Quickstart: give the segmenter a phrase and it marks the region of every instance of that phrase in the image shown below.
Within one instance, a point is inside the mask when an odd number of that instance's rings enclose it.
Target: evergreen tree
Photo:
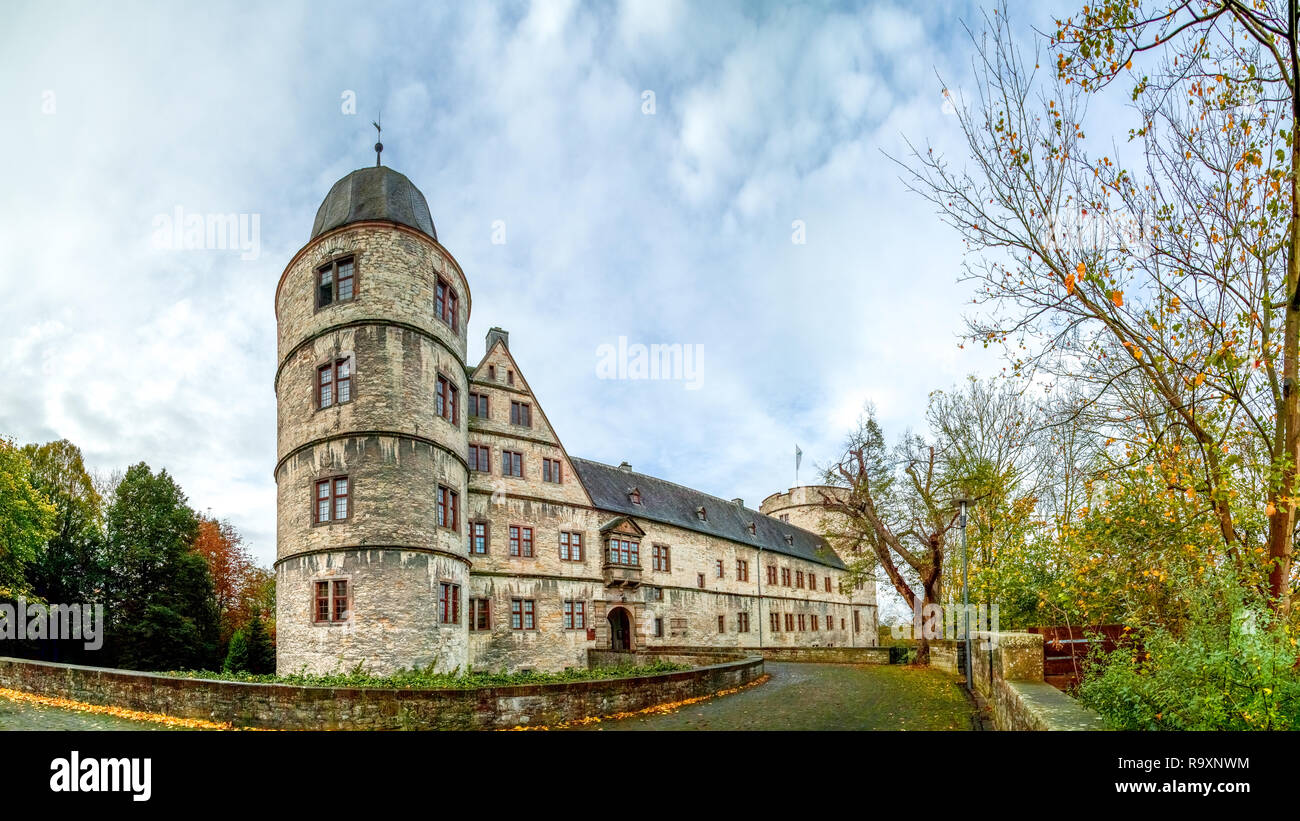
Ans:
[[[215,666],[218,656],[218,626],[213,584],[205,560],[192,548],[198,532],[198,518],[186,503],[186,497],[165,470],[155,474],[143,462],[129,468],[116,488],[106,516],[106,564],[105,597],[109,610],[109,647],[118,664],[140,669],[178,669]]]
[[[243,629],[235,631],[230,641],[227,654],[222,668],[223,672],[231,673],[246,672],[255,672],[250,669],[250,648]]]
[[[260,616],[255,614],[247,628],[247,636],[248,672],[260,674],[273,674],[275,670],[275,650]]]

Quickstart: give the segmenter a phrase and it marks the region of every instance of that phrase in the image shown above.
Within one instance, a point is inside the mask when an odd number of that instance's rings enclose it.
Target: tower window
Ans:
[[[439,485],[437,491],[437,523],[439,527],[443,527],[458,532],[459,519],[458,502],[458,493],[452,489]]]
[[[521,402],[512,401],[511,406],[511,424],[523,427],[531,427],[531,408],[529,404]]]
[[[327,479],[321,480],[316,483],[316,497],[315,524],[322,524],[345,520],[349,517],[350,509],[350,491],[348,477],[334,477]]]
[[[314,621],[318,623],[341,622],[347,620],[350,614],[349,597],[349,582],[345,579],[315,581],[315,600]]]
[[[523,478],[522,458],[522,454],[518,452],[508,451],[502,450],[502,475]]]
[[[331,262],[317,269],[316,274],[317,309],[338,302],[350,301],[355,296],[355,276],[354,261],[352,257],[346,257]]]
[[[458,330],[458,299],[455,291],[446,280],[439,277],[436,282],[435,311],[436,316],[447,324],[454,330]]]
[[[318,368],[317,389],[318,407],[322,409],[350,401],[352,397],[351,382],[351,358],[339,358]]]
[[[435,403],[437,415],[452,423],[457,423],[459,419],[458,414],[458,389],[450,380],[440,375],[437,380]]]
[[[439,586],[439,600],[440,622],[444,624],[460,624],[460,586],[452,583],[442,582]]]

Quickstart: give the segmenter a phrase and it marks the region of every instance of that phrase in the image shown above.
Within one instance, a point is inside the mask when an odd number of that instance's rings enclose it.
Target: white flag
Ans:
[[[796,444],[795,454],[796,464],[796,470],[798,470],[801,464],[802,452],[798,445]]]

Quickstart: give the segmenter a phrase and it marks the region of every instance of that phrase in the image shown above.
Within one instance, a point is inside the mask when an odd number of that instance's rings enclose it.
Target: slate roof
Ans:
[[[334,184],[318,209],[311,235],[313,239],[323,233],[343,225],[366,220],[385,220],[395,222],[420,230],[436,240],[437,236],[429,208],[424,196],[408,178],[388,167],[379,166],[359,169],[349,174]]]
[[[726,500],[658,478],[589,460],[569,457],[574,467],[596,506],[602,510],[619,513],[745,544],[839,569],[845,569],[845,565],[821,536]],[[627,494],[633,487],[640,491],[642,504],[632,504]],[[705,507],[707,519],[702,521],[697,517],[696,510]],[[748,527],[751,522],[755,525],[755,534],[750,534]],[[792,544],[786,544],[785,535],[792,536]]]

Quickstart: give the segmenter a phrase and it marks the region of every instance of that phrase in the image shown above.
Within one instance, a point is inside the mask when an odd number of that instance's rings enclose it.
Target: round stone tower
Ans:
[[[277,497],[277,668],[280,673],[349,671],[358,665],[375,674],[433,664],[439,671],[466,666],[468,642],[464,617],[469,565],[464,534],[467,479],[466,330],[470,312],[469,286],[458,263],[438,241],[424,195],[401,173],[379,166],[355,171],[335,183],[319,208],[310,238],[284,270],[277,289],[278,367],[275,378],[278,416]]]

